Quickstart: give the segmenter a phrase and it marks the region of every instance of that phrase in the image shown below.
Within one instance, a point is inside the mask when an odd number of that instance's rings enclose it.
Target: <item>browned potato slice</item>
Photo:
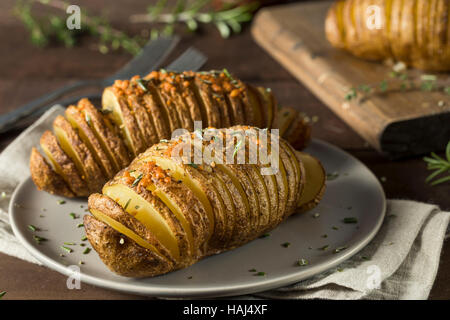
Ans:
[[[194,131],[194,124],[191,115],[189,106],[184,99],[182,94],[183,92],[179,82],[181,82],[181,78],[180,75],[173,75],[175,78],[174,85],[173,83],[174,89],[170,90],[171,95],[172,99],[175,103],[178,114],[181,124],[181,128],[185,129],[189,131]]]
[[[220,113],[218,106],[212,98],[212,91],[210,87],[211,82],[209,80],[203,79],[197,73],[195,80],[195,84],[194,91],[195,89],[197,99],[201,107],[204,111],[206,117],[202,120],[207,123],[203,123],[203,127],[212,127],[221,128],[221,124]]]
[[[57,116],[54,121],[53,128],[56,136],[61,147],[67,155],[71,158],[81,175],[81,178],[85,180],[90,192],[95,192],[99,191],[107,180],[102,173],[92,154],[80,138],[76,131],[72,127],[68,121],[63,116]]]
[[[160,244],[157,248],[161,252],[170,251],[169,257],[173,257],[177,261],[177,265],[185,265],[191,261],[192,253],[192,243],[182,225],[176,216],[168,209],[166,205],[145,188],[134,183],[135,179],[130,176],[127,168],[119,173],[116,177],[105,185],[103,189],[103,194],[108,196],[113,199],[129,214],[144,225],[147,229],[151,230]],[[160,250],[161,246],[165,250]]]
[[[182,84],[182,96],[184,99],[187,106],[188,106],[192,121],[206,121],[206,112],[203,116],[200,105],[200,102],[198,102],[195,94],[194,89],[195,84],[193,83],[195,78],[191,75],[187,75],[183,73],[182,76],[183,79]]]
[[[45,131],[41,137],[40,142],[41,147],[47,157],[51,162],[57,174],[58,174],[63,178],[66,183],[76,196],[88,196],[90,192],[89,191],[84,180],[81,177],[74,163],[71,159],[63,150],[60,146],[55,136],[49,131]]]
[[[166,112],[163,106],[158,97],[159,97],[157,93],[155,88],[149,85],[148,88],[149,92],[144,94],[143,98],[146,107],[150,114],[156,131],[158,135],[159,140],[166,139],[170,138],[171,134]]]
[[[75,197],[75,195],[70,189],[65,182],[63,178],[52,169],[43,156],[39,153],[37,149],[33,147],[32,150],[30,160],[30,170],[32,179],[38,189],[38,190],[42,190],[50,193],[67,197]]]
[[[90,196],[88,200],[88,207],[91,213],[99,220],[106,223],[118,231],[128,236],[128,233],[122,232],[127,230],[119,230],[122,226],[144,240],[145,240],[145,244],[139,243],[140,245],[151,249],[164,257],[173,263],[176,261],[170,250],[165,246],[163,244],[157,236],[156,227],[151,229],[147,228],[143,223],[127,212],[124,209],[119,202],[109,196],[95,193]],[[127,190],[124,187],[123,190]]]
[[[178,115],[177,110],[177,105],[176,107],[175,102],[171,97],[171,88],[175,88],[169,84],[164,82],[156,86],[155,94],[156,93],[158,94],[159,102],[164,108],[165,112],[166,111],[170,132],[171,133],[177,129],[181,128],[181,122]]]
[[[94,133],[90,128],[89,123],[91,120],[89,116],[83,116],[79,110],[74,106],[70,106],[66,109],[65,114],[67,119],[79,135],[81,139],[94,157],[97,163],[100,167],[105,177],[109,179],[117,172],[113,165],[110,161],[106,153],[103,149],[99,141]]]
[[[296,116],[291,123],[289,127],[282,137],[286,140],[297,150],[302,150],[307,147],[311,139],[311,127],[304,117],[301,113],[297,112]]]
[[[103,91],[102,98],[102,109],[110,111],[108,115],[118,128],[120,128],[123,139],[131,154],[135,157],[140,153],[145,150],[145,144],[142,137],[136,120],[132,113],[124,96],[118,96],[115,92],[113,88],[109,87]]]
[[[285,217],[291,214],[293,210],[297,207],[296,203],[297,195],[298,188],[297,183],[298,176],[297,176],[294,163],[290,159],[287,153],[283,147],[281,143],[279,148],[280,158],[280,163],[282,162],[285,169],[288,185],[288,192],[287,203],[284,214],[285,214]]]
[[[259,128],[264,128],[266,125],[267,120],[265,119],[263,110],[262,109],[262,103],[260,100],[259,94],[257,90],[252,86],[247,84],[246,88],[247,88],[246,94],[247,93],[246,97],[248,100],[248,102],[252,108],[253,112],[254,121],[254,125]]]
[[[137,122],[143,138],[145,147],[147,148],[159,142],[159,138],[151,118],[152,115],[148,113],[146,107],[145,109],[144,102],[142,98],[132,94],[128,96],[128,102],[133,112]]]
[[[294,164],[294,171],[296,175],[296,188],[297,186],[296,195],[296,203],[298,203],[304,192],[305,182],[305,168],[301,160],[298,159],[295,153],[295,151],[286,141],[282,140],[279,142],[286,152],[288,156],[290,161]]]
[[[325,191],[326,185],[326,174],[324,169],[319,160],[308,154],[301,152],[296,151],[297,158],[304,164],[305,170],[305,189],[302,195],[297,204],[298,208],[295,212],[301,212],[309,210],[315,207],[320,201]]]
[[[129,154],[127,149],[121,138],[115,132],[113,127],[105,115],[104,115],[92,105],[88,99],[81,99],[78,103],[78,108],[83,117],[91,119],[88,124],[100,143],[114,167],[114,171],[117,172],[124,167],[129,164],[130,160]]]
[[[271,93],[271,90],[268,88],[258,87],[257,90],[258,90],[261,101],[262,107],[264,113],[265,123],[263,127],[264,128],[272,128],[274,124],[274,119],[276,107],[276,103],[274,97]]]
[[[93,248],[98,254],[101,259],[110,270],[115,273],[122,276],[139,278],[140,277],[150,277],[163,274],[173,270],[173,264],[155,251],[140,245],[130,231],[125,235],[113,228],[109,225],[89,215],[85,215],[83,219],[87,237]],[[119,230],[123,231],[126,229],[120,228]]]
[[[284,137],[286,132],[289,128],[292,123],[295,119],[298,113],[296,110],[290,107],[284,107],[279,110],[277,120],[277,125],[279,129],[279,133],[280,137]]]
[[[245,165],[246,169],[245,170],[250,180],[255,192],[259,207],[258,228],[257,236],[258,235],[262,234],[267,228],[270,224],[271,213],[270,210],[271,208],[270,199],[267,187],[263,177],[260,172],[260,168],[255,165]]]

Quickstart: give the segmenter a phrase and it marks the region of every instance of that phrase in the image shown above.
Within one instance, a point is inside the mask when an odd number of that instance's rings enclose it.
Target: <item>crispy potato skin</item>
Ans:
[[[98,254],[107,267],[112,271],[122,276],[139,278],[142,277],[150,277],[163,274],[172,271],[173,267],[172,263],[148,249],[141,247],[132,240],[118,232],[106,224],[89,215],[85,215],[83,220],[87,237],[93,248]]]
[[[32,179],[35,184],[39,190],[44,190],[52,194],[59,194],[68,197],[74,197],[74,194],[69,188],[62,177],[57,174],[47,162],[44,157],[40,154],[36,148],[32,148],[30,159],[30,170]]]
[[[385,60],[390,59],[403,62],[409,66],[420,69],[431,71],[450,71],[450,44],[447,38],[450,2],[446,0],[417,0],[413,1],[391,0],[341,0],[336,2],[330,7],[325,23],[325,29],[327,38],[334,47],[347,50],[355,56],[369,60]],[[371,11],[373,15],[377,13],[370,10],[373,6],[380,8],[379,16],[381,21],[381,28],[369,28],[366,22]]]

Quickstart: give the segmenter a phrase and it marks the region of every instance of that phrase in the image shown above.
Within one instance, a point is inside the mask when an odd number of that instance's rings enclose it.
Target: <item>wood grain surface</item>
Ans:
[[[425,92],[420,90],[402,91],[399,84],[390,83],[391,88],[383,93],[371,94],[365,99],[354,99],[348,102],[345,98],[350,90],[364,84],[379,85],[382,80],[393,81],[388,77],[393,67],[380,63],[368,62],[354,57],[342,50],[334,49],[325,38],[324,23],[328,8],[332,2],[313,1],[266,8],[260,11],[252,25],[252,33],[257,42],[297,78],[300,80],[339,116],[374,147],[392,157],[421,154],[442,148],[450,138],[450,96],[443,92]],[[441,73],[438,80],[450,85],[450,75]],[[416,70],[409,72],[418,78],[424,73]]]
[[[258,85],[271,87],[281,104],[292,106],[306,113],[311,117],[317,116],[318,120],[313,126],[313,136],[327,141],[344,149],[367,165],[377,177],[385,177],[383,186],[388,198],[401,198],[436,203],[444,209],[450,210],[449,185],[431,187],[425,184],[423,179],[429,174],[424,163],[419,157],[398,161],[389,161],[369,146],[348,126],[332,112],[304,86],[254,42],[248,28],[244,29],[243,33],[223,41],[214,28],[205,28],[202,33],[196,35],[184,34],[182,42],[170,59],[190,46],[194,46],[204,52],[209,59],[205,69],[220,68],[226,67],[243,80]],[[128,61],[131,56],[120,52],[103,55],[93,48],[94,42],[89,39],[82,39],[79,46],[72,49],[56,46],[44,49],[35,48],[29,43],[28,35],[21,24],[11,14],[13,0],[1,0],[0,8],[0,113],[5,113],[52,89],[76,80],[98,78],[108,76]],[[66,277],[54,271],[0,253],[0,291],[8,292],[3,299],[141,299],[142,297],[111,291],[85,284],[81,285],[81,290],[68,290],[66,286]],[[78,5],[97,13],[102,8],[107,8],[108,14],[113,24],[130,32],[138,32],[139,28],[129,25],[126,20],[129,14],[145,10],[148,2],[143,0],[128,0],[125,6],[108,6],[111,2],[107,0],[81,0]],[[444,244],[441,262],[436,281],[431,292],[430,299],[450,299],[450,245],[448,239]],[[21,131],[0,136],[0,150],[4,149]],[[98,90],[94,88],[89,92]]]

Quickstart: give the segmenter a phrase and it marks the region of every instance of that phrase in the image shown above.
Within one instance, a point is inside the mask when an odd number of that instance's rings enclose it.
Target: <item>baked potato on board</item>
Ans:
[[[41,147],[46,157],[38,157],[38,151],[34,150],[30,159],[30,169],[32,178],[38,189],[64,196],[84,196],[100,191],[102,186],[133,159],[152,145],[163,139],[170,138],[173,131],[182,128],[193,131],[195,121],[202,121],[202,126],[227,127],[238,124],[249,124],[264,128],[272,128],[281,125],[287,132],[289,138],[297,149],[304,148],[310,139],[310,130],[302,115],[293,109],[290,109],[293,118],[281,123],[277,115],[277,104],[270,89],[256,88],[239,80],[226,71],[192,72],[176,73],[162,70],[153,72],[144,78],[134,77],[129,80],[117,80],[114,85],[105,89],[102,96],[102,109],[98,110],[86,99],[80,100],[77,106],[69,106],[64,116],[55,119],[54,126],[55,137],[52,141],[53,151],[49,152],[47,147],[41,140]],[[46,133],[46,142],[52,133]]]
[[[389,59],[403,62],[408,66],[431,71],[450,71],[450,44],[449,40],[450,28],[449,24],[450,0],[341,0],[334,3],[328,12],[325,24],[325,30],[327,38],[332,45],[338,48],[344,49],[361,58],[372,60],[385,60]]]
[[[319,202],[325,187],[324,171],[319,161],[310,155],[297,153],[287,142],[281,139],[273,144],[269,131],[251,127],[238,126],[227,129],[209,129],[183,134],[176,138],[158,143],[142,153],[103,187],[102,194],[95,193],[89,197],[89,210],[93,214],[83,217],[87,238],[109,269],[120,275],[132,277],[150,277],[186,267],[207,256],[229,250],[253,240],[271,230],[300,209],[312,208]],[[266,159],[276,159],[277,168]],[[274,170],[268,174],[262,169],[268,169],[268,164]],[[196,161],[198,154],[202,155],[200,164]],[[258,150],[257,157],[252,159],[254,150]],[[238,161],[241,154],[244,161]],[[262,140],[267,133],[269,138]],[[266,150],[267,156],[260,150]],[[124,249],[120,250],[121,243]]]

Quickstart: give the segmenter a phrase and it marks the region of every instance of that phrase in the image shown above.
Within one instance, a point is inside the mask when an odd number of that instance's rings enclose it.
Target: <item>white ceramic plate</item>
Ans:
[[[68,275],[73,272],[67,266],[76,265],[81,267],[81,280],[94,285],[136,294],[165,297],[212,297],[236,295],[258,292],[294,283],[335,267],[362,249],[375,235],[383,221],[386,205],[384,192],[376,177],[359,161],[343,151],[322,141],[314,140],[306,151],[320,159],[328,173],[339,173],[336,179],[327,181],[327,189],[320,205],[311,211],[290,218],[264,238],[255,240],[237,249],[207,258],[188,268],[157,277],[144,279],[131,279],[115,275],[106,268],[93,250],[88,254],[83,254],[84,249],[90,246],[88,241],[80,241],[84,234],[84,228],[78,226],[87,206],[85,199],[65,199],[65,204],[57,203],[61,198],[37,190],[29,178],[19,185],[13,194],[10,209],[10,219],[15,235],[32,254],[45,265],[61,273]],[[72,253],[67,253],[60,247],[65,242],[75,242]],[[346,224],[341,221],[346,217],[354,217],[359,221],[355,224]],[[32,238],[36,234],[49,240],[39,244]],[[305,266],[295,265],[299,259],[305,259],[310,263]],[[265,272],[265,276],[256,276],[250,269]],[[28,225],[35,226],[43,230],[36,232],[29,230]],[[338,253],[332,253],[338,247],[347,247]],[[73,219],[69,213],[74,212],[79,218]],[[286,248],[281,245],[287,242],[291,244]],[[318,249],[328,245],[328,250]],[[81,247],[79,243],[86,243],[85,247]],[[80,260],[85,264],[79,265]]]

